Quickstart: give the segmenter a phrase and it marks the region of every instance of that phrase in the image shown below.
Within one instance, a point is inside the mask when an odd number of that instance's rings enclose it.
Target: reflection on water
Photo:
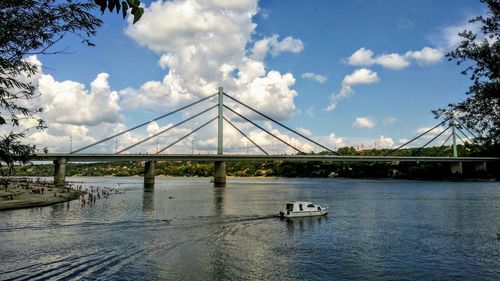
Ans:
[[[154,194],[153,190],[148,190],[144,189],[143,192],[142,196],[143,200],[142,204],[143,210],[145,216],[149,216],[153,214],[154,210]]]
[[[218,280],[231,279],[273,280],[404,279],[434,280],[451,279],[498,280],[500,276],[500,247],[495,235],[500,232],[500,190],[497,183],[463,183],[355,180],[267,179],[232,179],[226,187],[216,188],[205,178],[157,178],[154,191],[144,190],[142,178],[83,178],[78,180],[89,186],[107,186],[123,191],[84,207],[77,201],[48,207],[0,212],[0,280],[62,279],[177,280]],[[329,216],[284,219],[276,216],[285,201],[301,200],[329,206]]]
[[[224,214],[224,203],[225,199],[224,196],[226,188],[224,187],[218,186],[214,186],[213,191],[213,200],[214,212],[217,217],[219,217]]]
[[[286,218],[281,218],[281,220],[285,221],[287,226],[288,234],[292,235],[294,231],[306,231],[315,227],[320,227],[323,222],[325,222],[326,224],[327,216],[317,216],[315,217],[308,217]]]

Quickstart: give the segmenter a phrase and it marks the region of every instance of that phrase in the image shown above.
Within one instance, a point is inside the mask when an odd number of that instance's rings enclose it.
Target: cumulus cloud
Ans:
[[[392,138],[388,137],[384,137],[382,134],[378,140],[378,144],[380,148],[390,148],[394,146],[394,142]]]
[[[418,65],[423,66],[437,63],[444,57],[443,52],[438,49],[428,47],[424,47],[423,49],[416,51],[408,51],[403,55],[395,53],[385,54],[374,56],[374,52],[365,48],[360,48],[347,59],[348,64],[356,66],[364,66],[379,65],[385,68],[396,70],[400,70],[409,66],[414,59]]]
[[[272,35],[274,36],[264,38],[255,42],[254,46],[251,52],[251,58],[258,60],[263,60],[269,52],[273,57],[275,57],[284,52],[296,53],[300,52],[304,49],[303,42],[299,39],[294,38],[289,36],[280,41],[279,35]]]
[[[27,142],[43,147],[47,147],[51,151],[69,151],[71,146],[76,147],[96,141],[99,137],[103,137],[124,128],[124,118],[121,113],[122,109],[119,103],[119,97],[116,91],[111,90],[109,83],[109,73],[100,73],[90,84],[89,90],[84,84],[73,81],[58,81],[52,75],[44,74],[42,64],[35,55],[26,59],[38,66],[38,74],[26,78],[37,87],[37,97],[29,102],[43,107],[44,111],[35,117],[45,120],[48,127],[45,131],[31,131],[26,137]],[[34,127],[35,119],[22,119],[18,128],[22,130]],[[2,132],[7,129],[2,127]]]
[[[327,136],[327,142],[330,146],[334,148],[338,148],[346,146],[346,144],[343,138],[342,137],[338,137],[334,134],[336,133],[332,133]]]
[[[422,50],[418,51],[408,51],[405,55],[406,57],[415,59],[417,63],[418,64],[423,66],[424,65],[428,65],[436,63],[440,61],[443,57],[443,52],[437,49],[426,47],[425,46]]]
[[[371,65],[375,62],[373,57],[374,53],[370,50],[363,47],[353,53],[347,60],[348,64],[356,66]]]
[[[377,73],[371,70],[366,68],[361,68],[363,69],[358,69],[356,70],[352,73],[344,77],[342,84],[351,86],[355,85],[364,84],[370,84],[375,83],[379,81],[379,78]]]
[[[373,128],[375,125],[375,123],[372,118],[368,117],[357,117],[355,121],[352,126],[355,128]]]
[[[100,73],[90,84],[89,90],[84,84],[73,81],[58,81],[51,75],[43,73],[42,63],[34,56],[30,58],[30,61],[40,66],[40,72],[35,76],[29,77],[30,81],[38,86],[37,90],[39,95],[29,102],[43,106],[44,110],[37,118],[41,118],[46,121],[48,128],[43,131],[30,131],[25,140],[40,147],[47,147],[50,152],[67,152],[95,142],[108,136],[122,131],[126,129],[125,119],[122,115],[123,107],[121,106],[118,93],[110,89],[108,73]],[[157,122],[152,122],[145,129],[127,133],[113,140],[98,145],[87,151],[108,153],[115,152],[141,140],[154,133],[171,125],[160,126]],[[156,139],[161,147],[175,140],[192,130],[188,128],[176,128],[170,131],[168,135],[162,135]],[[156,152],[157,147],[154,140],[133,148],[131,152]],[[19,128],[23,130],[34,126],[35,119],[22,119]],[[171,148],[169,152],[181,151],[187,146],[181,143],[181,147]],[[1,126],[1,133],[8,133],[8,128]],[[200,122],[193,122],[192,126],[197,126]]]
[[[309,72],[305,73],[303,73],[301,77],[304,78],[313,80],[321,84],[325,83],[327,81],[327,77],[326,77],[322,75]]]
[[[153,2],[149,7],[145,7],[144,17],[136,24],[129,24],[125,32],[139,44],[145,46],[161,55],[158,65],[168,71],[163,81],[148,81],[138,89],[127,89],[120,91],[124,106],[128,108],[159,105],[172,106],[215,93],[219,85],[223,85],[225,92],[249,103],[258,110],[263,111],[278,119],[288,118],[295,113],[294,97],[298,94],[292,89],[296,79],[289,73],[281,73],[276,70],[266,70],[264,60],[267,55],[277,56],[285,52],[299,53],[305,48],[300,39],[289,36],[282,39],[276,34],[254,41],[252,36],[255,32],[256,24],[252,22],[252,17],[258,13],[257,0],[225,1],[216,0],[206,1],[195,0],[187,1],[176,0]]]
[[[403,69],[409,66],[410,62],[404,57],[400,55],[395,53],[390,53],[392,54],[385,54],[381,55],[376,59],[376,63],[380,65],[385,68],[397,70]]]
[[[327,111],[331,111],[336,108],[339,101],[344,99],[348,97],[354,93],[352,86],[356,85],[365,84],[370,84],[378,82],[379,78],[377,73],[369,69],[365,68],[355,70],[353,73],[345,76],[342,82],[341,89],[338,93],[335,93],[330,96],[330,104],[324,109]]]
[[[111,90],[108,82],[109,74],[105,73],[100,73],[92,83],[90,91],[86,89],[84,85],[80,83],[72,81],[57,81],[50,75],[42,74],[38,82],[38,90],[41,95],[40,100],[45,106],[45,110],[44,117],[57,123],[62,123],[76,125],[96,125],[103,122],[112,123],[120,122],[123,118],[120,113],[121,109],[118,102],[118,96],[117,92]]]

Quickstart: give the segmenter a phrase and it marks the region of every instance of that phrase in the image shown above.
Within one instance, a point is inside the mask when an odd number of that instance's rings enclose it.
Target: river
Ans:
[[[500,241],[496,238],[500,230],[500,184],[496,182],[447,182],[387,180],[313,179],[229,179],[226,188],[214,188],[207,178],[157,178],[154,192],[144,192],[141,177],[125,178],[67,178],[85,186],[106,186],[124,192],[82,207],[79,201],[38,208],[0,212],[0,280],[222,280],[500,280]],[[282,220],[276,216],[284,201],[304,200],[328,206],[329,214],[325,217]]]

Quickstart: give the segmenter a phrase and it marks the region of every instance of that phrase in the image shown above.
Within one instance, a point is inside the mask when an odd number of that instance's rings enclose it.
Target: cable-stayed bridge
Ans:
[[[136,161],[145,161],[144,183],[146,187],[154,187],[154,161],[214,161],[214,184],[224,184],[226,180],[226,161],[239,161],[243,160],[264,161],[321,161],[366,162],[449,162],[453,173],[462,173],[462,162],[475,162],[478,169],[486,169],[486,162],[499,160],[499,158],[491,157],[458,157],[457,148],[457,138],[464,143],[464,138],[471,140],[468,135],[475,136],[463,126],[452,116],[408,141],[393,149],[383,156],[351,156],[341,155],[336,151],[295,130],[233,97],[223,91],[222,86],[218,92],[187,105],[130,128],[68,153],[58,153],[40,154],[36,156],[36,160],[49,160],[54,161],[54,181],[56,185],[63,185],[65,180],[65,170],[67,162]],[[122,148],[118,149],[113,153],[85,153],[91,148],[112,140],[157,121],[214,99],[218,102],[184,119],[134,143],[129,144]],[[217,120],[217,154],[167,154],[167,150],[186,139]],[[394,152],[424,137],[444,125],[448,126],[434,135],[413,154],[417,155],[424,148],[450,130],[451,132],[438,151],[444,147],[451,138],[453,145],[453,157],[433,156],[393,156]],[[323,153],[319,155],[309,155],[282,137],[265,128],[253,121],[247,116],[224,103],[224,98],[252,113],[279,126],[289,132],[322,149]],[[217,114],[172,142],[160,149],[159,145],[154,153],[130,153],[131,150],[145,143],[166,135],[174,129],[196,118],[201,118],[217,108]],[[239,121],[244,121],[261,130],[274,139],[294,151],[294,155],[272,155],[234,123],[235,119]],[[228,124],[257,148],[260,154],[224,154],[224,140],[223,127],[224,121]],[[224,115],[225,111],[231,115]],[[463,131],[467,130],[468,134]]]

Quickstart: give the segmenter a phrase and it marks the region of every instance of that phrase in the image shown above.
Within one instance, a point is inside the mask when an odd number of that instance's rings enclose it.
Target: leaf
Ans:
[[[125,18],[127,14],[128,6],[126,1],[122,1],[122,10],[123,18]]]
[[[121,6],[120,4],[120,0],[112,0],[115,1],[116,9],[116,13],[119,14]]]
[[[143,12],[143,8],[140,8],[133,10],[133,12],[132,12],[134,16],[133,24],[135,24],[142,16]]]
[[[107,4],[106,0],[94,0],[95,3],[100,6],[100,10],[103,14],[106,9],[107,5]]]
[[[110,12],[113,12],[114,7],[115,9],[116,2],[113,0],[108,0],[108,8]]]

